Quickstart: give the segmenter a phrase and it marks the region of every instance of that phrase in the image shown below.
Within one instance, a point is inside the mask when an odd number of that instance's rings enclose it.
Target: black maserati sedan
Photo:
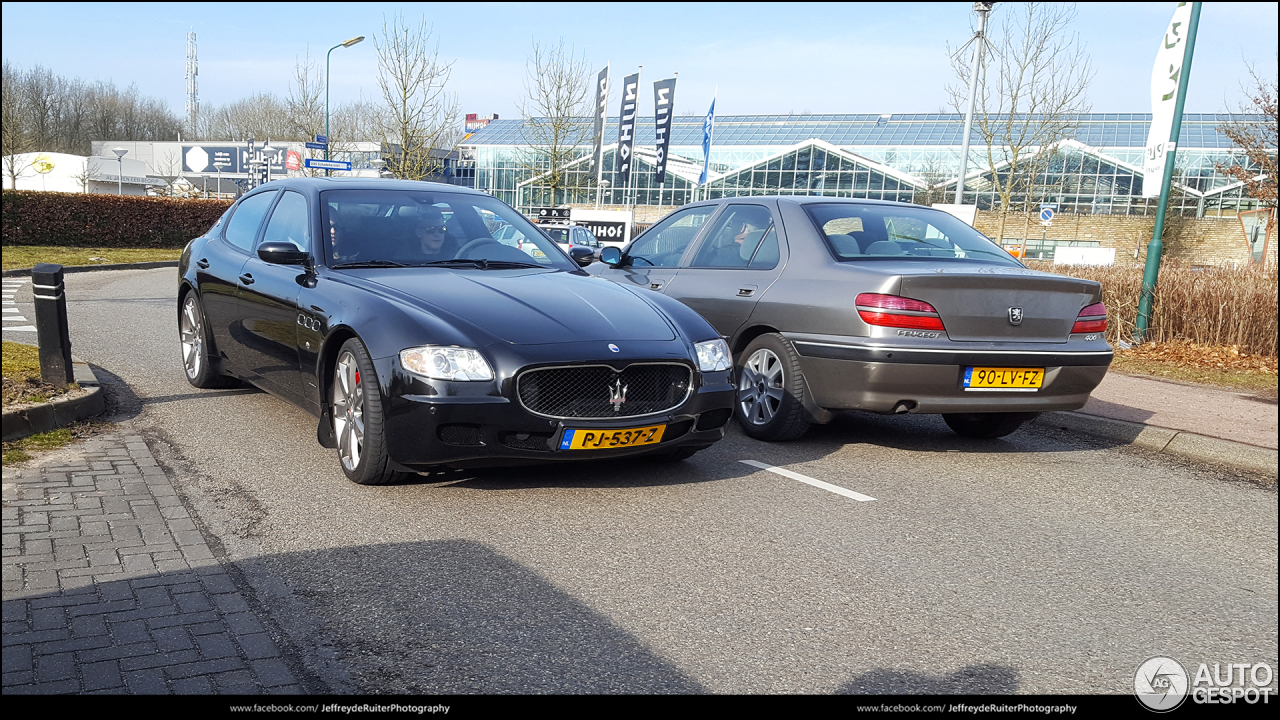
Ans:
[[[686,458],[723,437],[735,397],[728,346],[702,317],[672,298],[593,277],[519,213],[490,195],[453,186],[422,182],[349,178],[292,178],[265,184],[242,196],[206,234],[189,242],[181,256],[177,312],[183,366],[189,383],[202,389],[246,382],[316,414],[318,442],[336,450],[344,474],[358,484],[382,484],[439,466],[469,467],[647,455],[674,460]]]

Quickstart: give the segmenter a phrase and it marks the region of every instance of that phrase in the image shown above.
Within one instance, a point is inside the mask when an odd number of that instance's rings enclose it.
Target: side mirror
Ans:
[[[586,266],[594,262],[594,252],[591,248],[583,246],[575,246],[569,249],[569,256],[581,266]]]
[[[267,263],[286,265],[303,265],[311,255],[290,242],[268,242],[260,245],[257,252],[259,258]]]
[[[616,246],[610,246],[603,248],[600,252],[600,257],[601,261],[611,266],[616,267],[622,263],[622,254],[620,249]]]

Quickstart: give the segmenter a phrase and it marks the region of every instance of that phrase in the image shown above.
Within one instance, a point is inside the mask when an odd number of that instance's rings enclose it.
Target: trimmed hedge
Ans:
[[[231,205],[230,201],[223,200],[3,190],[2,245],[129,248],[182,248],[189,240],[206,232]]]

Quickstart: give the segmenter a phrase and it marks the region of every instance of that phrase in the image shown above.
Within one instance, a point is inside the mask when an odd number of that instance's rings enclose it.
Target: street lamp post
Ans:
[[[601,208],[603,191],[610,185],[609,180],[599,179],[598,186],[596,208],[597,210]]]
[[[959,178],[957,184],[955,204],[962,205],[964,188],[967,171],[970,135],[979,79],[980,67],[983,60],[984,47],[988,16],[995,2],[974,2],[974,10],[979,16],[979,28],[974,38],[975,45],[969,85],[969,96],[965,122],[960,161]]]
[[[124,148],[118,147],[111,150],[117,156],[119,165],[118,176],[118,196],[122,195],[123,160],[123,156],[129,151]]]
[[[271,165],[273,162],[277,153],[276,149],[271,147],[268,138],[267,142],[262,149],[264,160],[266,164],[266,181],[268,184],[271,180]]]
[[[329,143],[330,126],[329,119],[329,80],[330,56],[333,50],[342,47],[350,47],[363,41],[365,36],[357,36],[341,43],[330,48],[326,54],[325,98],[325,160],[330,160]],[[326,176],[330,176],[332,172],[326,168]]]

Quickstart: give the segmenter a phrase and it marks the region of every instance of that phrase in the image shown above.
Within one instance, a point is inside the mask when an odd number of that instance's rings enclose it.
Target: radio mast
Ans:
[[[198,84],[197,79],[198,73],[196,35],[192,27],[187,34],[186,85],[187,94],[185,110],[187,117],[189,136],[193,139],[198,138],[198,121],[199,115]]]

